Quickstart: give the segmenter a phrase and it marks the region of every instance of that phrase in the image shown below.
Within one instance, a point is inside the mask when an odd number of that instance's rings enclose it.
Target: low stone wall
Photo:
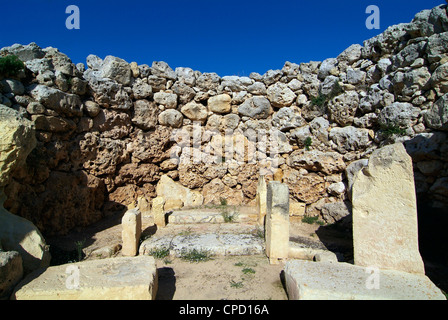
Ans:
[[[34,122],[38,143],[24,165],[16,170],[11,181],[4,189],[8,199],[4,206],[11,212],[31,220],[46,235],[64,234],[73,228],[86,226],[143,198],[149,203],[166,187],[163,183],[176,184],[175,188],[206,203],[219,203],[223,197],[230,204],[255,204],[258,176],[264,174],[267,182],[275,179],[289,185],[291,207],[306,206],[306,215],[319,215],[329,224],[349,214],[349,167],[357,160],[366,159],[379,147],[402,140],[414,162],[414,172],[418,199],[434,207],[443,207],[448,204],[447,103],[448,37],[446,5],[419,13],[412,22],[390,27],[385,32],[361,45],[352,45],[338,56],[324,61],[298,64],[287,62],[281,70],[270,70],[262,75],[253,72],[249,77],[219,76],[215,73],[203,73],[187,68],[172,68],[164,62],[153,62],[151,66],[131,63],[109,55],[103,59],[93,55],[87,57],[87,70],[84,64],[74,65],[68,57],[54,48],[40,48],[35,43],[2,48],[0,55],[15,54],[25,63],[26,71],[14,78],[0,79],[0,103],[16,110]],[[190,198],[181,200],[186,206]]]

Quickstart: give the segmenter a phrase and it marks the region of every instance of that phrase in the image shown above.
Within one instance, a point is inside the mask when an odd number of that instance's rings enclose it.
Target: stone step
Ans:
[[[296,260],[287,261],[284,271],[288,295],[290,300],[446,300],[441,290],[434,285],[425,274],[414,274],[393,270],[374,270],[346,263],[315,262]]]
[[[43,271],[39,270],[27,276],[15,289],[12,298],[18,300],[150,300],[155,299],[157,291],[157,270],[154,258],[146,256],[124,257],[85,261],[57,266],[50,267]]]
[[[224,208],[212,208],[190,209],[176,210],[168,215],[168,224],[192,224],[205,223],[220,224],[228,222],[241,223],[251,223],[255,224],[257,221],[258,215],[254,208],[246,207],[238,207],[228,206]]]
[[[139,255],[152,255],[156,250],[169,249],[169,255],[176,257],[182,257],[184,254],[195,250],[199,252],[206,252],[211,256],[215,255],[219,256],[240,255],[254,255],[263,254],[265,251],[264,239],[253,229],[244,233],[228,232],[222,229],[213,231],[209,229],[201,232],[181,232],[177,234],[169,234],[155,235],[142,242],[139,251]]]

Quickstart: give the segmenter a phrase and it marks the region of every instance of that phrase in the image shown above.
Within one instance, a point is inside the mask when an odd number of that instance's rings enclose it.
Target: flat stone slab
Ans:
[[[291,260],[286,263],[285,270],[285,276],[288,295],[290,300],[446,300],[442,292],[431,282],[429,278],[421,274],[414,274],[392,270],[377,270],[373,272],[367,268],[344,263],[315,262],[296,260]]]
[[[226,222],[223,213],[225,212],[229,215],[234,215],[234,219],[233,222],[257,222],[257,213],[248,212],[243,208],[229,206],[226,208],[221,209],[217,208],[193,209],[176,210],[169,214],[168,219],[168,224],[186,224],[209,223],[218,224]]]
[[[93,260],[51,267],[44,270],[34,272],[25,278],[15,289],[12,298],[19,300],[151,300],[155,298],[157,291],[157,270],[154,257],[146,256],[126,257]]]
[[[184,253],[192,250],[205,251],[212,255],[218,255],[222,256],[231,255],[251,255],[262,254],[265,249],[263,239],[253,234],[244,233],[240,234],[224,233],[205,233],[201,234],[193,234],[157,237],[157,236],[152,237],[144,241],[141,245],[139,251],[141,255],[150,255],[154,250],[165,249],[169,249],[172,256],[180,257]]]

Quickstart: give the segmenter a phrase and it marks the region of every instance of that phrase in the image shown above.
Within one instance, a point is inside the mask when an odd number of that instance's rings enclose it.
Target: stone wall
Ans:
[[[403,140],[414,162],[417,196],[433,207],[448,206],[448,22],[446,5],[417,13],[413,22],[394,26],[361,45],[352,45],[338,56],[324,61],[298,64],[287,62],[281,70],[269,70],[265,74],[251,73],[249,77],[225,76],[182,68],[173,69],[163,61],[153,62],[151,66],[139,65],[111,56],[102,59],[91,54],[87,58],[87,68],[82,64],[74,65],[68,57],[54,48],[40,48],[35,43],[2,48],[0,55],[15,54],[25,63],[27,70],[14,79],[2,79],[0,83],[0,103],[16,110],[34,122],[38,143],[23,166],[17,170],[5,190],[8,197],[5,208],[32,221],[47,235],[63,234],[76,227],[83,227],[144,197],[149,201],[157,196],[156,187],[162,176],[167,176],[179,184],[202,194],[204,203],[217,202],[224,196],[230,204],[254,204],[259,174],[266,175],[266,180],[280,180],[289,186],[291,203],[305,203],[307,215],[319,215],[330,224],[348,214],[349,200],[347,167],[361,159],[366,159],[378,147]]]

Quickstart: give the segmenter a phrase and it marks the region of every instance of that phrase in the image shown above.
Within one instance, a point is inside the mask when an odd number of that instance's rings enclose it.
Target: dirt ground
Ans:
[[[193,263],[174,258],[168,262],[158,259],[157,264],[159,275],[159,288],[156,299],[163,300],[287,300],[287,295],[282,282],[282,275],[283,265],[270,265],[266,256],[215,256],[211,261]]]
[[[252,256],[215,256],[209,261],[195,263],[186,261],[175,257],[167,257],[163,259],[157,259],[157,264],[159,279],[157,299],[166,300],[287,300],[287,295],[284,285],[283,274],[284,264],[270,265],[266,256],[262,255]],[[48,238],[47,241],[52,249],[52,265],[77,261],[82,248],[82,259],[97,259],[110,255],[116,257],[121,255],[121,216],[113,216],[82,230],[72,232],[68,235],[63,237]],[[315,232],[318,226],[298,223],[294,223],[292,236],[300,235],[314,241],[316,237]],[[154,234],[157,230],[151,218],[143,217],[143,237]],[[166,232],[163,228],[157,233]]]

